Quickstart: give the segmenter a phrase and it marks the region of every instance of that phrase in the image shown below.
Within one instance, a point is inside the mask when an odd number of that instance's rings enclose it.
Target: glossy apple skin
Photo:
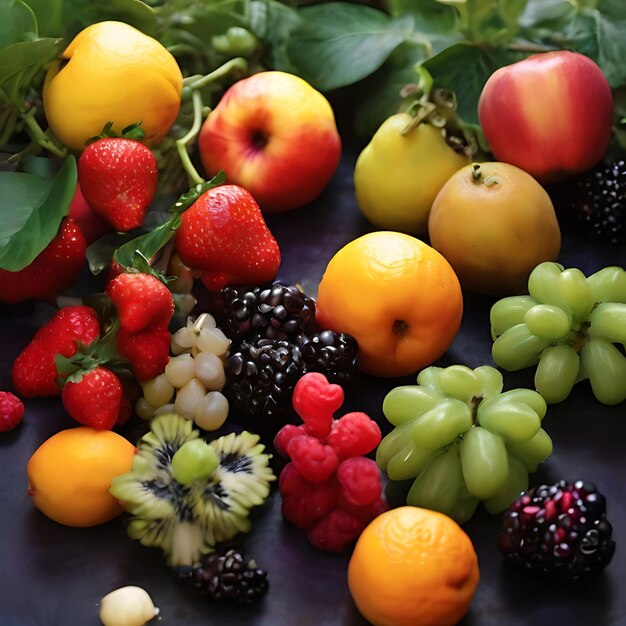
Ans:
[[[499,69],[492,74],[483,88],[478,105],[479,121],[489,145],[497,160],[513,164],[531,174],[542,183],[554,182],[589,169],[599,162],[607,150],[612,130],[613,102],[611,88],[597,64],[582,54],[566,51],[555,51],[533,55],[519,62]]]
[[[338,166],[341,153],[341,144],[332,108],[324,96],[299,77],[276,71],[268,71],[256,74],[237,82],[228,89],[203,124],[198,140],[201,160],[207,175],[211,176],[224,169],[228,182],[242,186],[250,192],[264,212],[276,212],[294,209],[313,201],[324,189]]]

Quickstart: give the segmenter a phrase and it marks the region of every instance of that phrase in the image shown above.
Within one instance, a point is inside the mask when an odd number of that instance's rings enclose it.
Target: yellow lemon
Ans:
[[[91,25],[80,32],[51,67],[46,76],[43,93],[45,114],[50,128],[63,144],[75,150],[83,150],[87,139],[100,133],[107,121],[113,122],[113,129],[118,132],[130,124],[141,121],[145,134],[144,143],[149,146],[158,144],[165,137],[179,113],[182,88],[182,75],[175,59],[159,42],[127,24],[112,20]]]

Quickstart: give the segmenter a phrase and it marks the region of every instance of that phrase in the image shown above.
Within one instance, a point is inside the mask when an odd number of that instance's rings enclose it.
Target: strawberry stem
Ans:
[[[34,116],[36,111],[35,106],[25,113],[20,113],[20,117],[24,121],[28,133],[35,142],[48,151],[58,157],[63,158],[67,155],[67,149],[58,147],[54,141],[50,139],[40,126]]]

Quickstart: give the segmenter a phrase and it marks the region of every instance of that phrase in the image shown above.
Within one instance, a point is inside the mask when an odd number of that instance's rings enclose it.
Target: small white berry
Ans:
[[[150,596],[143,588],[135,586],[126,586],[117,589],[104,596],[100,602],[99,618],[105,626],[142,626],[159,614],[159,610],[154,604]]]

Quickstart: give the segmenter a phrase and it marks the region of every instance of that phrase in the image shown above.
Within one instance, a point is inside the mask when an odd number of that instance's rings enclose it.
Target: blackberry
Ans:
[[[287,341],[281,340],[262,339],[254,343],[243,342],[238,352],[231,354],[226,363],[225,368],[227,382],[224,391],[234,405],[248,416],[258,419],[258,426],[267,426],[271,430],[277,430],[285,423],[294,421],[295,413],[291,403],[294,385],[305,372],[305,364],[298,346]]]
[[[300,334],[310,334],[319,330],[315,318],[315,301],[307,296],[295,286],[275,283],[268,287],[255,286],[225,287],[222,291],[226,324],[225,332],[236,343],[242,340],[253,342],[260,339],[274,339],[292,341]]]
[[[581,481],[570,483],[562,480],[552,485],[540,485],[526,492],[508,508],[503,517],[504,531],[498,538],[498,546],[506,562],[531,570],[557,574],[572,579],[603,569],[611,560],[615,551],[615,542],[611,539],[612,527],[605,516],[606,500],[592,484]]]
[[[331,330],[326,330],[308,337],[300,335],[295,342],[299,347],[307,371],[313,371],[323,373],[332,382],[343,386],[352,382],[356,375],[358,367],[358,345],[354,337],[346,333],[337,333]]]
[[[626,241],[626,164],[624,160],[610,162],[605,162],[574,180],[571,186],[571,191],[568,195],[570,208],[574,213],[575,220],[584,232],[595,238],[615,244]]]
[[[250,605],[259,601],[268,592],[269,584],[267,578],[267,572],[259,568],[253,559],[246,560],[242,552],[231,548],[223,554],[212,553],[204,557],[198,566],[192,567],[180,567],[178,573],[179,579],[190,584],[200,592],[214,600],[222,600],[234,602],[243,605]]]

